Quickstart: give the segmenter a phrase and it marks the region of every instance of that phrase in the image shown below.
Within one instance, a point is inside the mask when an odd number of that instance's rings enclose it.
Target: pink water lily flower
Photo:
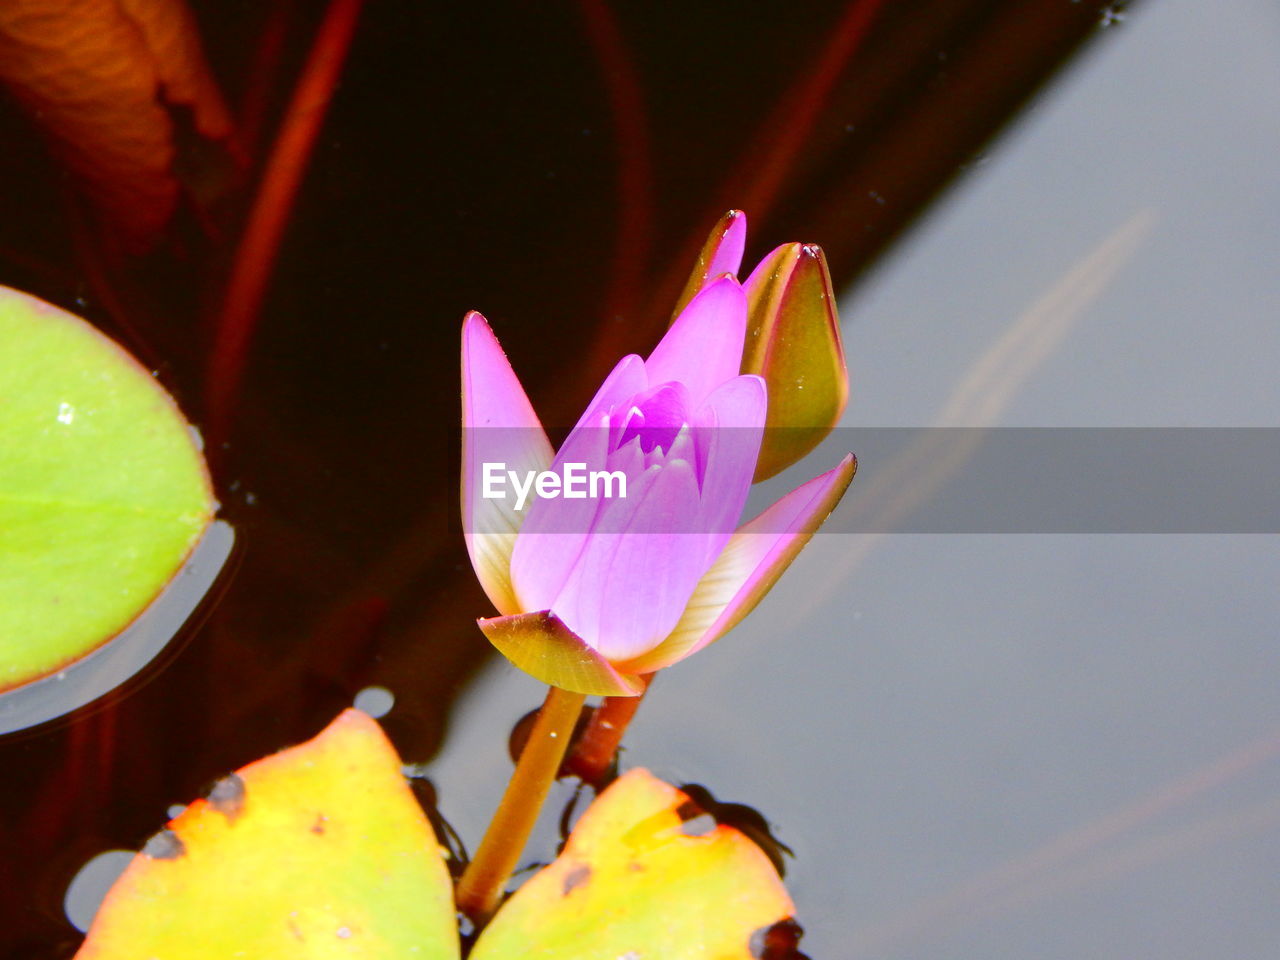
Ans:
[[[462,333],[463,443],[462,512],[467,545],[477,576],[501,616],[478,621],[483,632],[512,663],[544,682],[583,694],[626,695],[643,691],[642,675],[673,664],[718,639],[752,610],[839,501],[855,470],[851,456],[738,527],[757,462],[767,411],[766,382],[756,375],[739,375],[747,323],[747,297],[732,275],[742,251],[740,243],[692,298],[649,357],[627,356],[610,373],[557,453],[553,448],[492,330],[480,313],[467,314]],[[603,482],[584,497],[567,496],[574,464],[617,480],[611,499]],[[550,474],[557,478],[534,489],[531,478]]]

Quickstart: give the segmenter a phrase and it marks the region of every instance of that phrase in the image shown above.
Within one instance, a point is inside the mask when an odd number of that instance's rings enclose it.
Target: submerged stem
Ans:
[[[206,393],[207,437],[215,452],[230,430],[233,401],[246,364],[247,350],[295,201],[350,47],[364,0],[330,0],[274,142],[233,260],[215,327],[215,339],[209,359]]]
[[[479,929],[496,910],[506,885],[522,853],[551,785],[555,779],[586,697],[551,686],[501,801],[478,849],[462,875],[456,892],[457,906]]]
[[[639,708],[652,681],[653,673],[644,677],[646,688],[639,696],[625,697],[618,696],[606,697],[592,715],[565,764],[566,771],[597,787],[610,770],[626,729]]]

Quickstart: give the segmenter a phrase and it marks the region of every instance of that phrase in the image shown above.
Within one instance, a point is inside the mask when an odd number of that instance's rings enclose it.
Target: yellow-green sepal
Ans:
[[[811,244],[789,243],[777,248],[758,265],[744,285],[748,300],[748,326],[741,373],[761,375],[767,383],[769,403],[765,435],[755,474],[757,482],[779,473],[814,449],[837,423],[848,401],[849,383],[830,274],[821,248]]]
[[[638,696],[646,686],[640,676],[622,672],[571,630],[553,613],[549,610],[477,620],[480,629],[490,641],[512,664],[540,681],[575,693],[606,696]]]

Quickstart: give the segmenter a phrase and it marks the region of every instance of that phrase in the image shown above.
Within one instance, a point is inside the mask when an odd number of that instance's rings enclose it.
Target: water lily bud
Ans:
[[[805,456],[822,441],[839,420],[847,404],[849,383],[830,275],[822,249],[812,244],[789,243],[777,248],[760,262],[744,285],[748,303],[749,319],[741,373],[761,375],[768,387],[769,403],[766,430],[754,480],[767,479]]]
[[[801,459],[826,437],[842,415],[848,399],[848,377],[829,271],[820,247],[792,242],[776,248],[758,264],[744,285],[750,314],[740,373],[760,375],[765,379],[769,394],[768,422],[754,481],[765,480]],[[700,290],[721,275],[738,273],[745,244],[746,218],[742,211],[730,210],[717,222],[703,247],[673,316]]]
[[[852,456],[784,497],[754,519],[739,525],[773,403],[763,375],[741,372],[748,336],[748,297],[733,275],[741,256],[746,220],[732,213],[704,251],[692,297],[648,358],[625,356],[608,376],[559,450],[555,452],[485,318],[471,312],[464,321],[462,343],[463,444],[462,513],[468,550],[478,578],[500,615],[478,621],[482,632],[512,663],[539,679],[575,693],[636,696],[646,687],[641,676],[673,664],[721,637],[754,608],[839,501],[856,468]],[[778,344],[798,322],[796,305],[811,285],[803,266],[791,265],[781,277],[776,298],[766,292],[764,342]],[[765,371],[786,370],[765,353]]]

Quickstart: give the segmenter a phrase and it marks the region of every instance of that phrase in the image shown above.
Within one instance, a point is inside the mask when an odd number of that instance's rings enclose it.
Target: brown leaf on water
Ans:
[[[194,16],[181,0],[5,0],[0,5],[0,78],[49,138],[57,158],[70,170],[101,224],[133,250],[145,249],[167,222],[176,205],[179,188],[172,169],[175,152],[174,124],[168,107],[188,107],[195,131],[210,139],[224,139],[231,133],[231,119],[202,54]]]

